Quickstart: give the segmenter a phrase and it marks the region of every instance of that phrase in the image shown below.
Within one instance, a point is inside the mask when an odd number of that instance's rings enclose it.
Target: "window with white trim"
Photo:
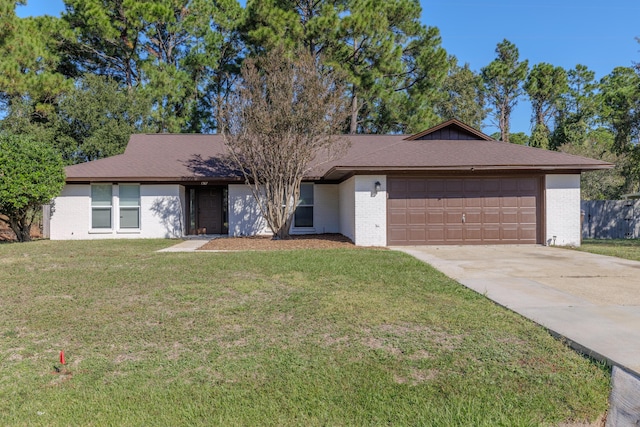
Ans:
[[[92,229],[112,229],[112,184],[93,184],[91,187],[91,213],[92,211],[91,225]]]
[[[314,183],[302,183],[300,187],[300,198],[294,214],[294,227],[299,228],[309,228],[313,227],[314,197]]]
[[[119,218],[120,220],[119,229],[140,229],[140,186],[137,184],[120,184],[119,189],[119,211],[120,214]]]

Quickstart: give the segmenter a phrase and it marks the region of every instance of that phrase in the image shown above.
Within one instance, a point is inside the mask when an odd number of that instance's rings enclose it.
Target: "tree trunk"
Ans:
[[[21,242],[27,242],[31,241],[30,231],[31,227],[31,224],[26,224],[27,221],[23,220],[14,220],[10,219],[9,223],[10,227],[15,234],[18,241]]]
[[[357,132],[358,110],[359,110],[358,105],[358,100],[357,96],[355,92],[355,88],[353,88],[352,100],[351,107],[350,133],[351,134],[356,134]]]

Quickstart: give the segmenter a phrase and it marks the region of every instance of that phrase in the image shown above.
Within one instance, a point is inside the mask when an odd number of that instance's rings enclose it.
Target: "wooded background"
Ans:
[[[438,29],[420,23],[420,4],[414,0],[249,0],[243,8],[236,0],[66,0],[63,16],[17,17],[14,8],[23,1],[0,0],[0,130],[27,135],[56,147],[69,165],[122,153],[132,132],[218,132],[221,108],[237,86],[244,60],[282,45],[291,52],[302,46],[317,58],[318,66],[338,70],[344,77],[343,94],[350,104],[350,113],[342,129],[344,133],[413,133],[454,117],[480,130],[487,119],[499,125],[500,132],[492,136],[504,141],[594,157],[616,163],[616,170],[584,174],[583,199],[612,199],[639,190],[638,137],[640,126],[640,76],[638,67],[617,67],[600,80],[583,64],[568,70],[548,63],[528,64],[511,41],[503,40],[496,47],[494,60],[476,72],[443,50]],[[512,108],[519,102],[532,103],[532,134],[511,133],[509,123]]]

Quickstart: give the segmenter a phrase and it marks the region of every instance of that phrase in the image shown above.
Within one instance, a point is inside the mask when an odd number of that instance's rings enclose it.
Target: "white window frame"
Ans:
[[[92,233],[109,233],[113,231],[114,223],[114,202],[113,185],[110,183],[92,183],[90,187],[90,225],[91,225],[90,229]],[[105,187],[109,187],[111,192],[110,203],[109,205],[94,205],[94,198],[93,191],[94,187],[98,187],[100,186]],[[94,210],[99,210],[104,211],[109,210],[110,218],[110,223],[108,227],[94,227]]]
[[[314,206],[315,202],[315,187],[314,183],[310,182],[302,182],[301,185],[300,191],[302,194],[302,186],[310,186],[312,194],[312,203],[302,203],[302,200],[299,200],[298,204],[295,211],[294,210],[294,215],[292,227],[297,230],[313,230],[315,223],[315,210]],[[299,207],[311,208],[312,216],[312,226],[296,226],[296,217],[297,211]]]
[[[121,233],[135,232],[139,232],[141,228],[141,188],[140,184],[134,183],[128,183],[126,184],[119,184],[118,193],[118,232]],[[137,205],[130,205],[124,206],[122,203],[122,189],[126,187],[137,187],[138,191]],[[122,227],[122,210],[133,210],[135,209],[137,210],[137,227]]]

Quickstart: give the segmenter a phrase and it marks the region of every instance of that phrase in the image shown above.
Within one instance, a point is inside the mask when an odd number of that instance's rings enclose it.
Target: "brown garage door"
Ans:
[[[490,244],[538,243],[539,177],[493,177],[475,178],[389,178],[387,183],[388,195],[388,245]]]

